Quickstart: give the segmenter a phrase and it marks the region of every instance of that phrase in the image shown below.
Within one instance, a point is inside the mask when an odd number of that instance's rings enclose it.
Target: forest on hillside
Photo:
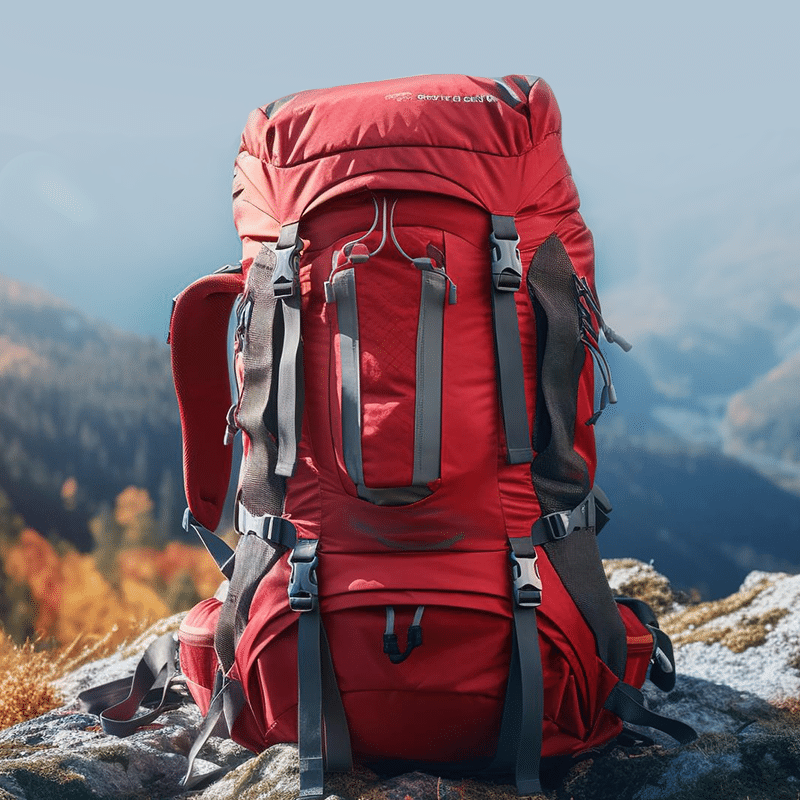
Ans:
[[[6,634],[16,641],[37,640],[44,646],[68,646],[77,639],[90,640],[111,634],[112,641],[122,641],[144,624],[185,609],[215,592],[222,578],[216,565],[203,548],[176,541],[165,541],[153,512],[155,507],[146,490],[130,485],[117,496],[113,504],[104,504],[89,523],[95,547],[88,553],[81,553],[65,539],[48,537],[28,526],[11,506],[6,496],[0,491],[0,619]],[[78,488],[73,478],[62,486],[61,501],[67,509],[74,502]]]

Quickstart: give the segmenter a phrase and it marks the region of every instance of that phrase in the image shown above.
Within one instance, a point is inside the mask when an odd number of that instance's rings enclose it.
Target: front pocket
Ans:
[[[430,495],[441,475],[441,427],[443,320],[448,298],[455,300],[448,290],[449,281],[444,270],[441,231],[402,230],[403,245],[414,258],[390,244],[379,245],[371,255],[363,242],[356,251],[353,242],[339,241],[333,251],[333,269],[326,285],[326,299],[335,308],[334,353],[336,368],[333,372],[332,396],[338,403],[342,430],[334,432],[334,442],[340,442],[344,465],[360,499],[379,505],[407,505]],[[431,236],[436,239],[440,247],[431,247]]]

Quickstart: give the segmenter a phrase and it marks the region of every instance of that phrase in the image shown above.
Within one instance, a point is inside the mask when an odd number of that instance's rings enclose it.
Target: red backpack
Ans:
[[[298,93],[256,110],[248,120],[234,171],[234,218],[244,246],[243,262],[197,281],[176,299],[171,325],[173,369],[183,428],[188,528],[200,534],[229,580],[226,590],[190,610],[179,631],[181,669],[207,720],[191,759],[211,732],[223,731],[255,752],[278,742],[299,742],[302,798],[323,796],[323,770],[347,770],[353,759],[433,770],[511,772],[521,794],[539,792],[539,758],[580,753],[614,739],[627,721],[659,727],[684,742],[694,735],[689,727],[646,711],[639,690],[647,674],[665,690],[675,684],[671,647],[645,604],[611,597],[595,539],[611,508],[593,481],[596,462],[593,425],[614,392],[598,334],[629,348],[603,321],[595,291],[593,245],[561,146],[560,113],[548,84],[528,75],[489,78],[426,76]],[[240,539],[235,553],[211,533],[222,518],[236,432],[244,442],[234,519]],[[228,323],[236,302],[233,361],[238,393],[232,403],[228,366]],[[594,363],[604,384],[595,409]]]

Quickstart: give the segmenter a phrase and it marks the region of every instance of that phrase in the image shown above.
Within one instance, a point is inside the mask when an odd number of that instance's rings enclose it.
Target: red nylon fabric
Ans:
[[[233,304],[242,290],[244,279],[239,273],[211,274],[200,279],[185,289],[175,300],[170,326],[170,337],[172,369],[183,434],[184,483],[188,504],[195,518],[208,529],[215,530],[222,515],[231,470],[232,448],[223,443],[227,412],[231,404],[231,389],[228,374],[228,324]]]

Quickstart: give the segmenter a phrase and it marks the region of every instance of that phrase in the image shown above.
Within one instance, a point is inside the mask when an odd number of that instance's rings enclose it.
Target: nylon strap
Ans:
[[[170,690],[178,676],[177,665],[177,641],[173,633],[167,633],[158,638],[149,645],[136,667],[133,676],[113,681],[85,690],[79,694],[77,699],[82,710],[99,715],[102,727],[106,733],[120,737],[131,735],[138,728],[151,722],[164,712],[178,707],[183,701]],[[158,703],[153,709],[136,717],[136,713],[141,706],[153,702]]]
[[[447,281],[443,276],[431,271],[422,271],[420,313],[418,325],[416,359],[416,388],[413,486],[423,487],[440,477],[441,467],[442,362],[444,309]]]
[[[175,708],[179,705],[169,691],[178,675],[177,664],[177,641],[174,633],[166,633],[150,644],[139,661],[131,678],[114,681],[86,690],[77,696],[82,709],[98,714],[104,731],[109,734],[120,737],[131,735],[140,727],[150,723],[165,711]],[[136,712],[144,702],[152,700],[158,697],[158,705],[153,709],[137,716]],[[156,694],[153,689],[161,689]]]
[[[515,296],[522,283],[522,267],[517,245],[519,240],[513,216],[491,215],[492,231],[490,235],[492,282],[492,306],[498,388],[506,441],[508,464],[532,463],[533,457],[525,393],[524,372],[518,319]]]
[[[300,765],[300,797],[304,800],[321,800],[324,796],[324,773],[326,766],[333,771],[348,771],[352,765],[349,731],[320,614],[316,574],[317,558],[316,554],[317,540],[303,539],[298,541],[291,556],[292,572],[289,588],[290,607],[299,612],[298,627],[298,745]]]
[[[277,562],[285,551],[281,546],[254,535],[247,535],[242,537],[238,545],[229,589],[225,600],[221,608],[214,640],[214,646],[223,674],[227,676],[234,664],[236,645],[248,620],[251,602],[259,583]]]
[[[512,656],[496,757],[489,768],[490,772],[514,771],[517,788],[520,795],[541,793],[539,773],[541,756],[544,707],[543,675],[536,614],[536,609],[541,601],[541,586],[535,564],[537,553],[529,537],[509,538],[516,568],[514,586]]]
[[[650,727],[662,731],[682,744],[686,744],[697,739],[697,732],[687,724],[655,713],[645,707],[642,693],[634,687],[620,680],[614,687],[604,705],[605,709],[614,713],[624,721],[632,724]]]
[[[301,301],[299,281],[299,260],[302,244],[297,235],[299,222],[281,226],[276,248],[277,265],[273,277],[273,290],[278,301],[275,308],[274,330],[281,329],[283,342],[278,374],[277,413],[278,435],[278,458],[275,471],[278,476],[291,477],[294,473],[297,457],[297,447],[301,434],[304,386],[303,377],[303,358],[301,328]]]
[[[218,671],[208,711],[201,727],[187,757],[187,770],[180,782],[181,787],[191,789],[209,780],[214,780],[227,772],[225,768],[219,767],[209,772],[197,774],[194,771],[194,763],[201,749],[212,735],[229,737],[234,723],[245,702],[245,698],[240,682],[222,675],[222,671]]]
[[[289,589],[290,603],[293,609],[300,611],[298,622],[298,742],[300,777],[300,797],[309,800],[321,800],[324,794],[323,722],[322,703],[321,636],[321,623],[316,582],[316,554],[317,540],[299,540],[291,556],[292,576]]]
[[[192,531],[196,534],[212,557],[222,573],[229,580],[233,574],[234,560],[234,550],[220,537],[200,524],[191,514],[191,510],[187,508],[184,513],[183,528],[188,532]]]
[[[277,381],[274,371],[275,352],[282,342],[274,340],[274,319],[277,305],[271,284],[277,261],[274,250],[264,244],[251,266],[247,278],[246,295],[254,310],[248,317],[243,333],[242,353],[244,378],[236,416],[239,424],[249,441],[247,457],[243,461],[240,482],[240,501],[255,515],[281,515],[286,481],[275,473],[277,458],[276,438],[277,434],[276,405]]]

